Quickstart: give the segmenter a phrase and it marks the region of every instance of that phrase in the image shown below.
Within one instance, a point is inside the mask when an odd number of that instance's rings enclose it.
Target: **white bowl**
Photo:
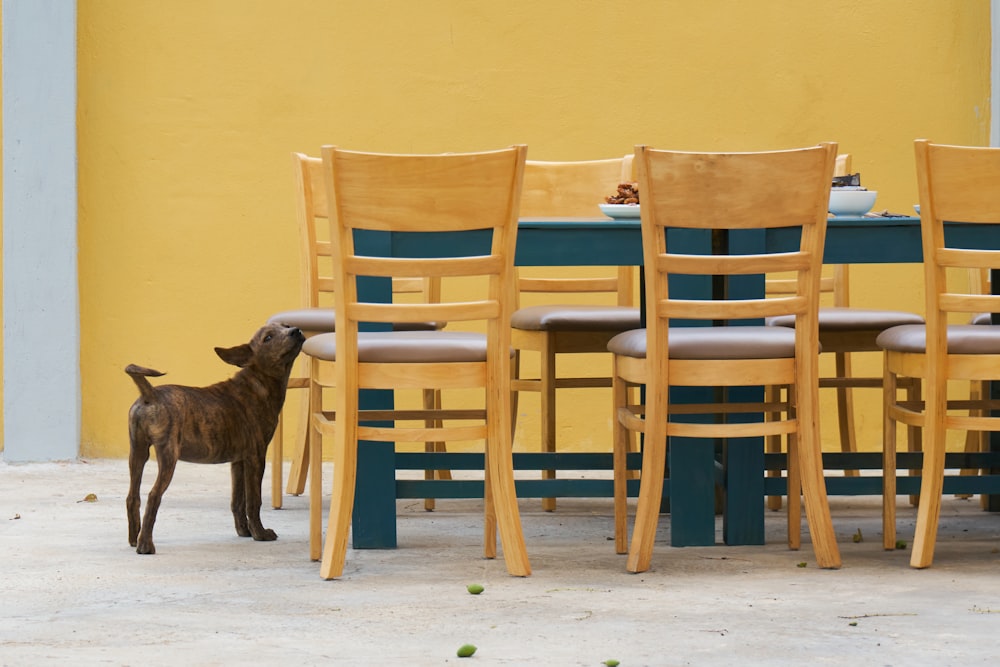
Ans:
[[[832,188],[830,193],[829,212],[837,216],[859,216],[868,213],[874,205],[878,191],[837,188]]]
[[[617,220],[636,219],[640,218],[640,208],[638,204],[612,204],[602,203],[598,205],[602,212],[609,217]]]

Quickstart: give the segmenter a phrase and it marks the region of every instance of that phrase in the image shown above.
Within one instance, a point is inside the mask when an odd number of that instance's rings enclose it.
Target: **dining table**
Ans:
[[[729,545],[764,544],[765,496],[785,494],[785,478],[765,476],[766,469],[781,469],[785,464],[784,454],[766,454],[759,439],[734,439],[720,448],[689,439],[670,440],[662,509],[670,512],[670,543],[674,546],[716,545],[716,513],[721,510],[723,543]],[[354,503],[352,542],[354,548],[393,548],[397,545],[396,518],[398,498],[482,498],[482,480],[428,480],[396,475],[398,470],[482,470],[483,454],[452,452],[397,452],[391,443],[365,443],[359,448],[356,498]],[[641,224],[639,220],[601,218],[522,218],[519,222],[515,262],[519,266],[642,266]],[[922,262],[920,219],[912,216],[832,216],[827,227],[824,262],[830,264],[913,264]],[[612,497],[612,480],[605,475],[591,478],[528,479],[519,474],[516,484],[519,497]],[[516,470],[611,470],[610,441],[606,452],[514,452]],[[968,463],[971,456],[978,468],[991,468],[992,475],[946,479],[945,493],[990,491],[988,509],[1000,512],[1000,437],[991,437],[989,451],[981,455],[948,454]],[[356,237],[359,250],[367,243],[372,252],[399,256],[424,256],[441,251],[440,235],[369,233]],[[798,237],[795,228],[732,231],[724,240],[734,252],[797,249]],[[881,475],[844,476],[831,474],[826,477],[829,495],[880,495]],[[824,467],[830,470],[857,469],[881,470],[880,443],[877,451],[824,453]],[[971,247],[1000,247],[1000,231],[993,237],[969,226],[955,225],[948,232]],[[764,295],[764,276],[752,276],[728,287],[730,298],[748,298]],[[384,300],[392,297],[387,282],[373,279],[358,285],[363,299]],[[701,278],[690,277],[691,281],[676,280],[670,289],[701,290],[713,288]],[[392,400],[391,392],[368,392],[361,400],[372,408]],[[900,494],[916,493],[919,477],[902,476],[898,485]],[[900,467],[919,469],[919,452],[900,452]],[[461,253],[474,241],[467,235],[446,241]],[[678,243],[717,243],[719,239],[681,238]],[[629,467],[639,468],[639,454],[630,455]],[[631,480],[629,493],[637,494],[639,480]]]

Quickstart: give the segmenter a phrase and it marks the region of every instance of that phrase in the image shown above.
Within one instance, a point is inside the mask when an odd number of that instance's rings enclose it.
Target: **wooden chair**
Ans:
[[[963,291],[954,275],[957,269],[1000,269],[1000,250],[981,250],[955,246],[945,234],[944,221],[974,224],[1000,224],[1000,149],[941,145],[918,139],[915,144],[923,248],[926,302],[926,324],[891,328],[878,337],[878,344],[884,351],[884,435],[883,516],[885,549],[896,548],[895,502],[896,490],[896,423],[923,429],[923,458],[917,520],[910,561],[911,567],[922,568],[932,565],[944,479],[947,430],[1000,431],[1000,418],[985,416],[1000,406],[986,396],[968,400],[949,398],[948,381],[982,382],[1000,379],[1000,326],[949,323],[949,317],[984,312],[1000,312],[1000,296]],[[915,378],[923,384],[924,402],[899,400],[896,383],[905,378]]]
[[[615,267],[613,275],[557,278],[550,275],[526,275],[525,270],[519,270],[518,295],[541,294],[560,299],[560,303],[518,307],[512,317],[512,343],[516,351],[514,392],[537,392],[540,397],[540,451],[556,452],[556,393],[558,389],[611,387],[610,369],[602,376],[575,377],[559,376],[556,369],[557,355],[607,352],[607,344],[616,334],[641,326],[640,309],[633,307],[633,267]],[[598,204],[615,191],[620,183],[632,181],[632,155],[621,158],[562,162],[527,161],[521,203],[521,217],[599,217]],[[534,378],[521,378],[522,351],[538,353],[540,374]],[[556,508],[556,498],[543,498],[543,508],[549,512]],[[555,478],[555,470],[543,470],[543,479]],[[587,303],[569,303],[581,295],[586,295]],[[605,304],[591,303],[603,293]]]
[[[322,176],[322,160],[299,153],[292,153],[295,182],[295,195],[300,243],[302,299],[303,307],[275,313],[267,322],[278,322],[297,327],[308,337],[334,331],[336,321],[333,305],[334,287],[331,244],[328,236],[327,203]],[[308,468],[308,401],[303,399],[299,404],[299,424],[286,493],[299,496],[304,492]],[[283,409],[271,445],[272,467],[272,504],[275,509],[282,507],[282,487],[284,444],[284,413]],[[393,294],[413,294],[420,302],[439,300],[440,281],[419,279],[397,279],[392,282]],[[309,385],[308,363],[301,372],[293,373],[287,385],[289,389],[307,389]],[[396,328],[416,330],[438,329],[443,323],[418,322],[397,324]],[[440,391],[428,390],[424,398],[431,404],[440,404]],[[433,499],[426,499],[427,509],[433,509]],[[447,471],[439,471],[436,475],[447,476]]]
[[[485,555],[496,555],[495,531],[498,527],[507,569],[513,575],[530,575],[514,485],[511,441],[510,324],[518,211],[526,148],[520,145],[499,151],[437,155],[397,155],[351,152],[327,145],[322,153],[334,258],[335,308],[338,320],[335,332],[307,339],[304,351],[310,358],[311,466],[319,467],[322,435],[334,435],[334,476],[328,526],[322,554],[321,576],[328,579],[342,575],[357,479],[357,449],[359,441],[413,442],[485,439]],[[492,239],[472,256],[449,256],[449,244],[442,243],[442,257],[406,258],[360,255],[355,252],[355,231],[410,232],[491,232]],[[464,283],[459,296],[476,289],[482,292],[459,301],[426,304],[370,303],[359,300],[358,276],[457,279]],[[465,398],[481,404],[474,409],[360,410],[359,391],[370,389],[426,389],[459,390]],[[485,333],[449,331],[359,332],[359,322],[390,323],[444,321],[483,326]],[[323,494],[314,474],[310,486],[311,507],[317,516]],[[335,387],[335,412],[323,412],[323,388]],[[319,543],[318,524],[310,525],[311,544]]]
[[[968,273],[969,277],[969,294],[990,294],[992,291],[989,271],[985,269],[970,269]],[[964,452],[971,453],[986,451],[987,432],[969,430],[966,434]],[[969,388],[969,397],[971,401],[981,404],[981,400],[989,395],[989,382],[972,381]],[[980,325],[992,325],[992,313],[977,313],[971,317],[970,323]],[[964,468],[960,474],[967,476],[973,476],[981,474],[981,469]],[[981,416],[985,414],[983,410],[973,408],[969,414],[973,416]],[[987,509],[987,495],[981,495],[982,508]],[[963,498],[968,498],[972,495],[963,493],[956,496]]]
[[[882,377],[867,377],[855,375],[852,370],[851,352],[881,352],[875,341],[879,333],[894,326],[924,323],[921,315],[902,311],[850,307],[849,288],[849,268],[846,264],[826,267],[821,283],[821,293],[831,296],[832,303],[830,307],[821,306],[819,312],[819,337],[822,353],[834,355],[834,376],[820,378],[820,388],[836,389],[839,439],[841,452],[858,452],[854,415],[853,388],[882,388]],[[765,283],[766,292],[771,295],[794,293],[795,281],[782,278],[768,277]],[[851,173],[851,154],[840,154],[837,158],[833,176],[841,176]],[[794,327],[794,317],[787,316],[768,319],[769,325]],[[780,437],[767,438],[766,448],[769,453],[781,452]],[[781,496],[770,496],[768,500],[768,507],[775,510],[781,508]],[[845,475],[858,476],[859,470],[846,468]],[[780,470],[770,470],[768,476],[780,476]],[[770,387],[766,390],[772,399],[776,388]]]
[[[627,568],[633,572],[645,571],[650,565],[663,488],[668,437],[704,438],[709,448],[719,439],[785,435],[789,437],[791,488],[802,488],[815,556],[821,568],[839,568],[840,559],[827,502],[818,429],[818,302],[829,192],[837,145],[825,144],[810,148],[760,153],[687,153],[635,148],[640,192],[646,298],[646,328],[620,334],[608,344],[614,360],[613,392],[616,424],[614,442],[616,548],[623,553],[626,542],[626,455],[628,430],[645,434],[639,496]],[[796,294],[771,298],[731,299],[727,295],[671,297],[668,287],[672,276],[738,276],[791,270],[798,278]],[[706,247],[723,235],[779,227],[801,228],[800,248],[793,252],[743,255],[715,253],[673,249],[681,237],[702,234]],[[670,401],[670,390],[680,387],[728,387],[788,385],[787,399],[777,406],[762,402],[683,404]],[[705,323],[781,316],[789,313],[798,319],[795,328],[767,326],[710,326]],[[789,546],[797,549],[800,538],[799,495],[789,494]],[[645,406],[628,405],[627,387],[645,385]],[[713,423],[690,423],[691,415],[717,415]],[[780,420],[765,420],[762,413],[778,413]],[[739,412],[739,420],[727,421],[726,415]],[[691,320],[690,326],[679,326],[681,320]]]

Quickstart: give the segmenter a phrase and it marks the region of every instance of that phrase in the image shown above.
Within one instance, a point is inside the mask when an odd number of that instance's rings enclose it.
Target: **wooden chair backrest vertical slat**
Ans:
[[[828,201],[836,148],[835,144],[823,144],[813,148],[755,153],[701,154],[656,150],[638,145],[636,155],[642,201],[641,211],[646,279],[648,338],[660,346],[671,318],[724,320],[775,316],[781,314],[796,314],[804,332],[816,323],[821,265],[826,226]],[[708,231],[793,227],[802,227],[800,246],[797,251],[762,255],[696,255],[668,252],[666,229],[679,228]],[[772,269],[795,272],[797,286],[796,293],[770,298],[736,300],[703,298],[676,299],[669,296],[669,275],[678,273],[708,275],[743,275]],[[658,354],[667,354],[664,346]]]
[[[917,140],[915,146],[926,286],[927,308],[926,318],[930,337],[943,337],[950,313],[1000,312],[1000,296],[992,295],[984,283],[987,269],[1000,269],[1000,250],[960,248],[947,244],[944,223],[1000,224],[1000,149],[932,144],[925,140]],[[964,269],[971,278],[966,289],[955,288],[961,281],[949,279],[949,269]],[[932,354],[933,345],[929,345],[927,353]]]
[[[634,156],[628,155],[620,158],[574,161],[526,161],[520,209],[520,217],[599,217],[598,205],[605,197],[614,193],[620,183],[634,181],[632,166]],[[617,267],[615,275],[575,278],[537,277],[519,274],[518,292],[558,294],[581,293],[615,293],[617,306],[634,306],[633,267]]]
[[[487,320],[487,329],[495,329],[497,320],[509,315],[509,296],[500,288],[513,282],[513,256],[516,240],[518,209],[526,148],[521,146],[489,152],[434,155],[391,155],[353,152],[326,145],[323,149],[323,175],[326,189],[337,284],[345,287],[334,294],[340,335],[342,319],[348,329],[355,329],[358,322],[401,322]],[[476,257],[450,257],[445,247],[440,258],[365,257],[354,253],[354,230],[425,232],[488,230],[493,231],[489,251]],[[359,303],[355,277],[359,275],[439,280],[444,277],[483,277],[489,280],[488,295],[483,299],[464,298],[456,291],[453,302],[410,304]]]

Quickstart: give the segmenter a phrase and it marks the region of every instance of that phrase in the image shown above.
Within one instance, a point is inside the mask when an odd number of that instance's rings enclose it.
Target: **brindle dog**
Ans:
[[[263,527],[260,517],[261,489],[267,447],[276,427],[292,366],[305,339],[300,329],[278,324],[268,324],[257,331],[249,343],[230,348],[214,348],[225,362],[242,368],[231,379],[203,388],[174,385],[151,386],[146,376],[162,376],[161,372],[133,365],[125,369],[138,386],[140,395],[129,411],[130,456],[130,487],[126,502],[128,521],[129,542],[139,554],[155,554],[152,534],[157,512],[163,494],[170,483],[178,460],[200,463],[231,463],[232,493],[231,507],[238,535],[261,541],[276,540],[275,531]],[[140,526],[140,486],[144,467],[149,458],[150,447],[155,448],[159,473],[148,497],[145,513]]]

